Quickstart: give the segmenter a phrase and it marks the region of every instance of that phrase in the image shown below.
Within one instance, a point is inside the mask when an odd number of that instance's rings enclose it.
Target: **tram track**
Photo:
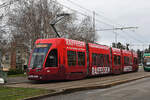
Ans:
[[[54,90],[55,92],[48,94],[38,96],[34,97],[27,98],[24,100],[30,100],[34,99],[36,100],[38,98],[42,98],[47,96],[51,96],[60,94],[69,93],[73,92],[86,90],[97,89],[108,88],[117,85],[129,82],[137,80],[144,78],[150,77],[150,73],[148,72],[144,72],[142,68],[139,72],[131,73],[127,73],[119,75],[110,75],[99,77],[87,78],[82,80],[70,81],[60,81],[54,82],[56,81],[46,82],[45,83],[43,82],[41,83],[29,81],[15,83],[5,84],[5,86],[11,87],[15,87],[32,88],[39,88],[51,90]]]
[[[113,75],[98,77],[88,78],[81,80],[72,81],[68,81],[62,82],[64,81],[52,82],[48,82],[44,83],[44,82],[41,83],[28,81],[15,83],[6,84],[6,86],[13,87],[23,87],[27,88],[25,87],[34,88],[38,88],[51,89],[55,90],[64,89],[71,87],[76,87],[83,86],[81,87],[87,86],[91,86],[103,84],[107,84],[108,83],[120,81],[133,79],[145,77],[149,77],[150,75],[150,73],[142,71],[138,71],[140,72],[130,73],[129,73],[118,75]]]

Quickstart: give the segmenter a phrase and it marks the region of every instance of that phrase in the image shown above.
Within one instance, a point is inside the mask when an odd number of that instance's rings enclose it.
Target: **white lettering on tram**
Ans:
[[[124,70],[123,68],[124,72],[132,71],[132,66],[124,66]]]
[[[92,75],[105,74],[110,72],[110,67],[92,67]]]
[[[123,53],[126,54],[131,54],[131,51],[122,50]]]
[[[68,39],[64,39],[66,40],[66,45],[71,46],[84,47],[85,47],[85,43],[80,41]]]
[[[91,44],[90,42],[89,46],[93,48],[103,49],[108,50],[110,48],[108,47],[103,45]]]
[[[85,49],[81,48],[77,48],[71,47],[67,47],[67,49],[78,50],[85,51]]]

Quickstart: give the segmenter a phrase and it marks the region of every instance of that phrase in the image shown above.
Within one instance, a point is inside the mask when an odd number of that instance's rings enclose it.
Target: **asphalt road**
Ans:
[[[78,92],[67,94],[66,94],[55,96],[50,97],[41,99],[39,100],[150,100],[150,78],[146,78],[139,80],[124,84],[112,87],[111,88],[101,89],[86,91]]]

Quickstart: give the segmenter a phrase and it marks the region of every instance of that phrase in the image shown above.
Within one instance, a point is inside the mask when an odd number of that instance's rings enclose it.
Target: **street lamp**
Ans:
[[[63,13],[61,14],[57,14],[55,19],[53,20],[52,21],[50,24],[53,29],[58,37],[60,38],[60,36],[55,27],[55,24],[61,20],[65,17],[71,15],[67,13]]]

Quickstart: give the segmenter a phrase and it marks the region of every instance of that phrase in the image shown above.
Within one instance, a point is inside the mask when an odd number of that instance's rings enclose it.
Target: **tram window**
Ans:
[[[107,67],[109,66],[107,66],[108,64],[107,59],[107,55],[104,55],[104,66]]]
[[[100,54],[100,65],[101,67],[104,66],[104,55],[102,54]]]
[[[130,63],[129,57],[127,57],[127,65],[131,64]]]
[[[100,66],[100,58],[99,54],[97,54],[96,61],[97,66]]]
[[[136,57],[136,64],[138,64],[138,59]]]
[[[74,51],[67,51],[68,63],[69,66],[75,66],[76,64],[76,52]]]
[[[124,63],[126,66],[131,64],[130,63],[129,57],[125,56],[124,57]]]
[[[84,66],[85,64],[85,53],[83,52],[78,52],[78,65]]]
[[[121,63],[121,58],[122,57],[118,56],[118,65],[122,64]]]
[[[92,56],[92,63],[93,65],[97,65],[97,62],[96,64],[97,60],[96,57],[97,59],[97,54],[93,53]]]
[[[126,56],[124,56],[124,65],[126,65]]]
[[[97,66],[101,66],[101,58],[99,53],[97,56]]]
[[[128,65],[127,62],[127,57],[125,55],[124,60],[124,65]]]
[[[137,64],[137,58],[134,58],[134,64]]]
[[[132,59],[132,57],[130,57],[130,64],[132,65],[133,64]]]
[[[136,58],[134,58],[133,64],[136,64]]]
[[[117,57],[118,56],[114,55],[114,65],[117,65]]]
[[[106,55],[104,53],[103,57],[104,61],[104,67],[106,67]]]
[[[54,49],[51,51],[50,52],[47,58],[46,62],[45,67],[57,67],[58,66],[58,62],[57,57],[58,59],[57,55],[57,51],[58,50]]]
[[[99,59],[98,54],[94,54],[96,55],[96,66],[100,65],[99,64]]]
[[[107,66],[108,68],[110,63],[109,60],[109,55],[107,55]]]

